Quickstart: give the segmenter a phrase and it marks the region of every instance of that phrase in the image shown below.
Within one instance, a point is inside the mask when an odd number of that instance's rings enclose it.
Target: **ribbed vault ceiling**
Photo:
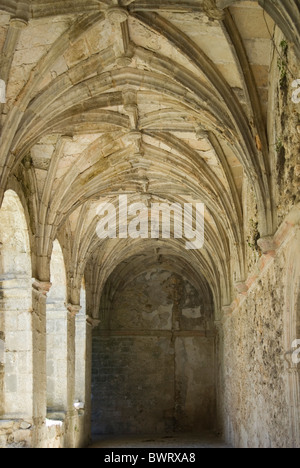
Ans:
[[[52,242],[58,235],[66,240],[72,253],[68,268],[76,284],[80,285],[86,265],[92,265],[99,296],[107,279],[122,262],[129,262],[130,267],[117,270],[119,280],[153,265],[153,258],[175,267],[178,262],[186,277],[196,279],[204,295],[211,288],[216,304],[229,303],[233,273],[238,281],[244,274],[244,223],[242,211],[243,179],[247,177],[257,199],[261,233],[265,235],[272,231],[273,225],[270,189],[267,134],[268,78],[272,47],[273,19],[254,1],[225,2],[209,0],[179,1],[82,1],[25,1],[5,0],[0,7],[1,79],[7,82],[7,103],[2,106],[2,138],[0,150],[1,188],[4,192],[13,171],[28,190],[38,255],[42,260],[51,254]],[[120,193],[127,194],[132,202],[203,202],[206,206],[205,248],[200,251],[187,252],[182,241],[143,240],[101,241],[96,234],[98,201],[108,200],[116,204]],[[37,273],[42,280],[48,277],[46,261]]]

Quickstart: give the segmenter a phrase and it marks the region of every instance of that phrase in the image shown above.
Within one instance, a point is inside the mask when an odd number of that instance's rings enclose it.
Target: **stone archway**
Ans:
[[[33,379],[32,304],[31,281],[32,276],[29,234],[23,207],[17,194],[12,190],[7,190],[0,210],[0,353],[0,402],[0,417],[8,419],[24,419],[31,420],[33,415]]]
[[[216,413],[216,396],[214,358],[215,336],[213,321],[213,306],[211,300],[199,291],[192,280],[174,268],[168,260],[144,267],[139,270],[136,266],[136,259],[132,258],[129,262],[119,265],[107,282],[103,292],[100,310],[101,321],[93,335],[92,410],[93,434],[167,434],[179,432],[198,432],[215,429]]]

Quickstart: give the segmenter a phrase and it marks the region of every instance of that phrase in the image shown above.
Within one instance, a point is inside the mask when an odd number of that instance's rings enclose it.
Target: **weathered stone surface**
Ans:
[[[0,447],[79,447],[89,443],[91,415],[97,431],[146,431],[196,430],[215,426],[234,446],[299,446],[299,370],[293,359],[292,343],[300,337],[299,298],[299,122],[298,83],[300,43],[296,1],[173,0],[68,1],[2,0],[0,7],[0,78],[2,85],[0,109],[0,413]],[[184,239],[178,239],[171,219],[170,238],[125,238],[121,223],[121,239],[101,239],[96,235],[100,201],[118,206],[119,196],[126,194],[131,205],[151,207],[152,203],[205,203],[205,236],[203,249],[187,251]],[[63,412],[64,421],[48,421],[46,415]],[[84,403],[84,409],[74,407],[74,401]],[[91,379],[93,383],[93,412],[91,402]]]
[[[116,291],[115,299],[108,309],[102,310],[104,317],[98,329],[94,331],[93,348],[92,394],[93,398],[92,423],[94,433],[167,433],[177,431],[197,431],[213,428],[215,417],[214,363],[214,338],[205,336],[213,315],[205,310],[198,293],[186,279],[159,268],[140,275],[124,289]],[[187,310],[191,313],[183,314]]]
[[[20,425],[20,429],[25,430],[29,429],[31,428],[31,424],[28,423],[24,421],[24,423],[23,421]]]
[[[7,420],[0,420],[0,425],[1,431],[11,429],[13,427],[14,423],[13,421]]]

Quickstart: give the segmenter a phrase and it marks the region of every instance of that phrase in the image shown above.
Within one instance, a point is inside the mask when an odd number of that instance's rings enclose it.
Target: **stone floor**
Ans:
[[[180,434],[160,436],[156,435],[132,436],[103,436],[95,437],[93,442],[90,448],[231,448],[213,434],[207,433],[199,435],[192,434]]]

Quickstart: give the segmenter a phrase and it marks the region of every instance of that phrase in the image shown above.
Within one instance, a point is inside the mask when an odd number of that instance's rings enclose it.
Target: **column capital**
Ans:
[[[24,18],[12,17],[10,21],[10,26],[14,28],[15,29],[21,30],[27,27],[28,25],[28,21]]]
[[[78,314],[81,309],[81,307],[80,305],[76,305],[70,303],[66,304],[66,306],[67,309],[69,314],[73,317],[74,317]]]
[[[296,364],[292,364],[288,369],[289,374],[293,375],[297,377],[299,376],[300,378],[300,370]]]
[[[33,278],[32,288],[42,295],[47,296],[47,295],[49,292],[52,285],[52,283],[50,282],[44,282],[37,279]]]
[[[101,320],[93,318],[94,317],[87,316],[86,319],[87,324],[91,326],[93,329],[98,327],[98,326],[101,322]]]

